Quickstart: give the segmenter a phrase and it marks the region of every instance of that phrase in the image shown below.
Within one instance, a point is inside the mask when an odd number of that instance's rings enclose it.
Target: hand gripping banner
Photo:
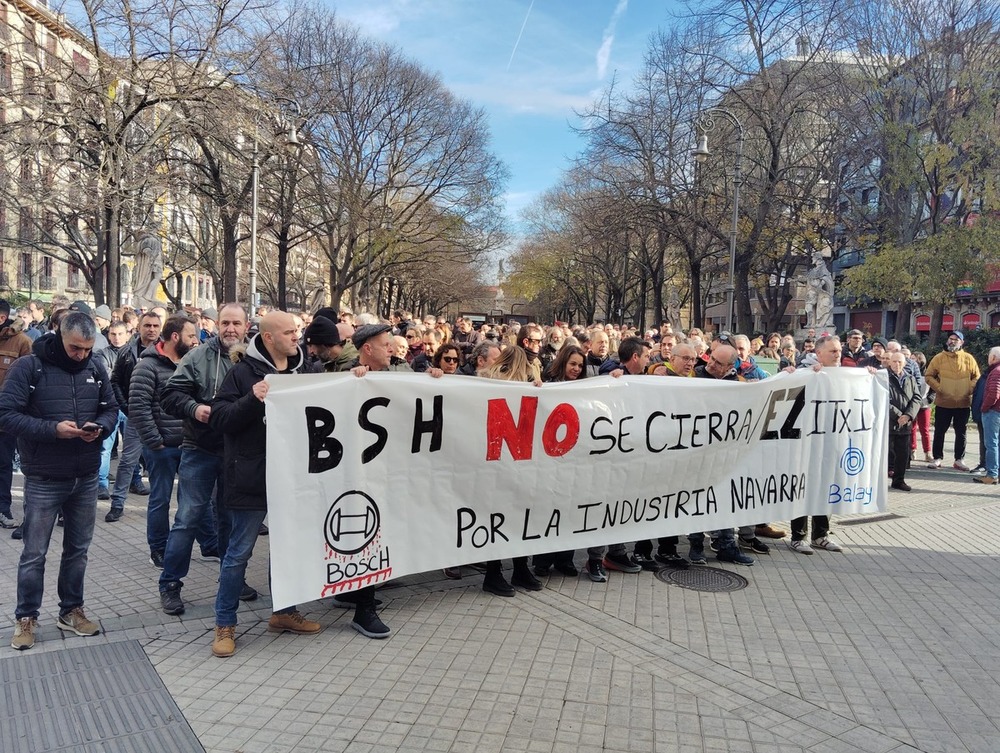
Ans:
[[[802,517],[886,510],[888,393],[884,373],[873,375],[862,369],[837,368],[786,374],[755,383],[660,377],[588,378],[574,384],[533,385],[467,377],[388,373],[275,376],[266,399],[268,492],[273,600],[276,609],[416,573],[469,563]]]

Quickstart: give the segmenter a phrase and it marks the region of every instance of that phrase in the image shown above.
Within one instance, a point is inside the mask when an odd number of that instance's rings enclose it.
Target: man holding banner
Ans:
[[[309,371],[304,354],[298,344],[297,331],[293,317],[285,312],[275,311],[267,314],[260,320],[260,330],[245,349],[233,348],[231,354],[235,364],[226,376],[211,407],[209,426],[224,436],[224,490],[221,504],[229,510],[231,525],[230,539],[223,558],[216,601],[216,628],[212,651],[215,656],[222,658],[234,655],[237,610],[244,585],[246,569],[267,511],[265,463],[266,433],[264,400],[268,392],[268,383],[263,380],[268,374],[299,374]],[[320,623],[305,619],[294,606],[274,612],[269,620],[268,629],[273,632],[290,632],[300,634],[316,634],[322,629]]]

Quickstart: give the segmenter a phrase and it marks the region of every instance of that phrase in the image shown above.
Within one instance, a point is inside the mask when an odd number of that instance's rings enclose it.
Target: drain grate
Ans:
[[[742,576],[720,568],[696,566],[685,570],[680,569],[668,568],[658,571],[656,577],[666,583],[692,590],[707,592],[728,592],[741,590],[749,586],[749,581]]]
[[[882,514],[844,520],[845,519],[838,520],[838,525],[843,526],[861,525],[865,524],[881,522],[904,518],[905,516],[893,513]]]
[[[204,749],[137,641],[106,643],[43,653],[9,654],[0,663],[0,700],[7,715],[0,727],[0,749],[6,753],[35,753],[39,751],[85,753],[193,753]],[[46,627],[44,637],[52,641],[54,629]]]

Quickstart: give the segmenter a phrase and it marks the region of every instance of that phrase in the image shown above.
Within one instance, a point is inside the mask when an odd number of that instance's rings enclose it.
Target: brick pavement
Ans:
[[[326,626],[319,636],[271,635],[265,631],[268,598],[241,608],[237,655],[224,661],[210,656],[216,564],[195,561],[183,593],[189,609],[182,619],[160,613],[155,570],[147,561],[141,498],[130,497],[123,522],[105,525],[103,502],[89,566],[87,612],[100,619],[106,633],[96,638],[67,637],[55,628],[55,567],[49,567],[37,653],[96,642],[138,639],[208,752],[336,751],[610,753],[630,751],[872,753],[910,751],[984,753],[1000,750],[1000,581],[996,578],[1000,541],[1000,493],[952,470],[916,468],[907,476],[915,491],[890,493],[891,519],[834,519],[835,535],[848,547],[845,554],[797,555],[780,543],[752,569],[726,566],[751,580],[748,589],[730,593],[704,593],[667,585],[646,572],[636,576],[613,573],[607,585],[553,576],[544,591],[501,600],[480,591],[481,577],[468,571],[464,581],[446,581],[434,573],[402,579],[381,590],[384,617],[396,632],[388,641],[369,641],[348,628],[351,613],[314,601],[302,610]],[[267,539],[261,539],[247,579],[265,592]],[[9,575],[15,571],[19,546],[5,535],[0,536],[0,561]],[[15,585],[11,575],[0,582],[0,604],[12,616]],[[17,661],[20,655],[5,646],[12,629],[5,629],[0,661]]]

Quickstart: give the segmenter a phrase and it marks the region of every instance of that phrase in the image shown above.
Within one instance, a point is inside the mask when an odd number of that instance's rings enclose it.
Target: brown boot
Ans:
[[[314,634],[320,632],[322,626],[318,622],[307,620],[297,610],[289,613],[278,613],[272,614],[268,624],[268,630],[271,632],[291,632],[297,634]]]
[[[213,655],[220,658],[224,658],[232,656],[235,652],[236,648],[235,639],[235,626],[216,626],[215,633],[215,637],[212,646],[212,651]]]

